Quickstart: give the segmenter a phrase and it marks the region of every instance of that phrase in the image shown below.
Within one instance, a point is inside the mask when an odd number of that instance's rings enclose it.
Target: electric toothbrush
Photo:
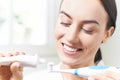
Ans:
[[[107,70],[112,71],[118,73],[120,73],[120,67],[116,67],[106,66],[92,66],[80,68],[74,69],[57,69],[53,68],[53,64],[49,64],[49,68],[48,66],[49,70],[48,68],[49,72],[53,72],[64,73],[74,74],[74,75],[88,78],[89,77],[98,73],[99,73],[103,72]]]
[[[45,60],[41,58],[38,57],[38,55],[18,55],[16,56],[4,57],[0,57],[0,65],[9,65],[13,62],[18,61],[16,62],[20,62],[20,65],[24,67],[37,67],[38,63],[39,64],[45,63]]]

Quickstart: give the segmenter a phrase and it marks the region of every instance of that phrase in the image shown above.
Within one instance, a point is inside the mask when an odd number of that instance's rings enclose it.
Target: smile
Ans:
[[[74,52],[78,50],[79,49],[68,47],[70,46],[65,45],[63,46],[64,48],[65,49],[69,51]]]
[[[81,48],[76,48],[69,46],[65,44],[63,44],[63,46],[64,50],[70,53],[70,51],[72,55],[74,52],[74,54],[78,52],[84,50]]]

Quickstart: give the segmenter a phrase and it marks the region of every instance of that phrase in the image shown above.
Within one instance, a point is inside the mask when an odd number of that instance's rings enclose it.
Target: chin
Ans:
[[[73,67],[77,65],[78,63],[79,65],[79,61],[75,59],[67,58],[63,58],[62,56],[61,62],[65,65],[71,67]]]

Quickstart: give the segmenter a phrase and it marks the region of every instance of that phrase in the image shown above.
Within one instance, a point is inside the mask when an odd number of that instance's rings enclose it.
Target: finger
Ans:
[[[21,71],[19,72],[23,71],[23,68],[21,67],[19,62],[13,62],[10,67],[11,71],[14,73]]]
[[[25,53],[23,52],[13,51],[15,52],[10,52],[9,51],[8,56],[14,56],[21,55],[25,55]]]
[[[15,62],[13,63],[12,63],[10,67],[12,74],[12,78],[18,80],[22,80],[23,76],[22,71],[23,73],[23,68],[21,67],[19,62]]]
[[[88,78],[88,80],[115,80],[111,78],[106,76],[105,74],[97,74],[95,75],[94,75]]]
[[[19,52],[14,52],[16,51],[12,52],[9,52],[8,55],[13,56],[19,55]]]
[[[16,56],[19,55],[23,55],[23,52],[13,51],[15,52],[9,52],[8,55]]]
[[[20,52],[19,54],[21,55],[25,55],[25,52]]]
[[[120,73],[116,73],[111,71],[106,71],[105,73],[107,77],[108,77],[114,80],[120,80]]]
[[[4,54],[2,53],[0,53],[0,57],[4,57]],[[0,67],[2,66],[0,63]],[[2,68],[0,68],[0,69],[1,69]]]
[[[19,55],[25,55],[25,52],[16,52],[18,56]]]
[[[5,57],[12,56],[12,53],[0,53],[0,57]]]
[[[0,57],[4,57],[4,54],[2,53],[0,53]]]

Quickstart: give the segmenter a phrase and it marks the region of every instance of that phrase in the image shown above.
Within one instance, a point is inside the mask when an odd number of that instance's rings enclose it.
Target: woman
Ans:
[[[107,40],[113,33],[115,29],[116,19],[117,14],[116,5],[114,0],[62,0],[60,11],[60,12],[56,26],[55,31],[55,40],[58,53],[59,56],[61,60],[61,65],[60,63],[59,68],[64,69],[70,69],[83,67],[97,65],[97,64],[101,58],[99,59],[100,45],[107,41]],[[120,79],[118,74],[111,72],[108,71],[108,72],[97,74],[88,78],[88,80],[118,80]],[[61,73],[62,80],[86,80],[86,78],[82,77],[75,76],[70,74]],[[22,78],[21,74],[21,70],[17,68],[11,69],[12,71],[16,69],[17,69],[15,72],[19,73],[15,75],[15,74],[13,71],[14,80],[22,80],[18,78]],[[14,66],[13,65],[12,63],[10,67]]]
[[[115,28],[116,14],[116,9],[114,0],[74,0],[76,1],[70,0],[63,0],[62,4],[61,5],[60,14],[58,19],[57,24],[55,31],[55,40],[57,47],[58,54],[61,60],[61,68],[64,69],[71,68],[69,69],[82,67],[96,65],[94,62],[95,58],[95,56],[101,44],[103,44],[113,33]],[[81,79],[79,77],[76,77],[69,74],[63,74],[63,76],[64,80],[66,80],[70,78],[71,80],[76,79],[80,80]],[[102,76],[98,78],[98,79],[102,77]],[[106,79],[104,80],[107,80],[107,76]]]

